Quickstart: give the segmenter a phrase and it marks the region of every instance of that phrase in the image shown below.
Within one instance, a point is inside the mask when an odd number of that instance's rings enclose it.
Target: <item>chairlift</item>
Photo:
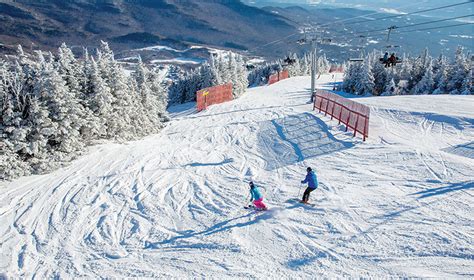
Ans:
[[[359,37],[359,45],[357,46],[357,50],[360,51],[359,57],[357,58],[349,58],[348,62],[349,61],[351,63],[355,63],[364,62],[364,53],[362,49],[366,47],[362,45],[365,43],[366,37],[367,36],[362,35],[360,36]]]
[[[256,66],[250,63],[249,63],[245,65],[248,71],[249,69],[249,71],[255,69],[256,67]]]
[[[306,38],[302,38],[298,40],[297,39],[297,43],[300,45],[302,45],[306,44]]]
[[[288,58],[286,58],[282,61],[286,64],[283,64],[283,66],[287,66],[292,65],[295,63],[296,63],[296,59],[293,59],[288,56],[286,57]]]
[[[384,67],[393,67],[403,62],[397,55],[397,49],[401,48],[401,46],[399,45],[388,45],[384,47],[385,51],[385,52],[384,56],[379,59],[380,62],[386,66]],[[388,44],[390,42],[390,38],[391,32],[397,28],[396,26],[390,26],[388,29],[387,40]]]
[[[303,45],[307,43],[307,36],[306,29],[305,27],[303,31],[304,33],[304,38],[302,38],[298,40],[297,39],[297,43],[300,45]]]
[[[352,63],[360,62],[364,62],[364,59],[362,58],[350,58],[348,61]]]

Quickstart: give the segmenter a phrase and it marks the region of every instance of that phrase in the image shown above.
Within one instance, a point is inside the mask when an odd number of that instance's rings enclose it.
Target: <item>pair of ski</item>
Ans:
[[[247,205],[249,206],[244,206],[245,209],[253,209],[257,211],[265,211],[269,209],[267,208],[258,208],[253,205]]]

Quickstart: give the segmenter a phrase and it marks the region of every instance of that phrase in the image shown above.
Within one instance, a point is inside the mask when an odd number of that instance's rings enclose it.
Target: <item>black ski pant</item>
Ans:
[[[303,195],[303,199],[301,200],[306,201],[308,201],[310,193],[316,189],[314,188],[307,187]]]

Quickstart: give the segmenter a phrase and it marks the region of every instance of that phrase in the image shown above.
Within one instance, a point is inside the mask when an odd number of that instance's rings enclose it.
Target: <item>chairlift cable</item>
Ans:
[[[466,4],[471,3],[473,3],[473,0],[469,1],[453,4],[443,6],[439,7],[422,10],[407,13],[394,15],[379,18],[363,20],[354,22],[349,22],[349,24],[356,24],[361,23],[378,20],[382,20],[394,18],[398,18],[411,15],[428,12],[438,10],[449,8]]]
[[[435,23],[448,21],[458,19],[470,17],[474,16],[474,14],[468,14],[470,15],[466,15],[448,18],[436,20],[425,22],[417,23],[408,25],[398,26],[391,26],[388,28],[379,29],[373,30],[369,30],[358,32],[356,32],[349,34],[349,36],[367,33],[371,34],[370,33],[386,31],[390,29],[394,29],[394,30],[412,27],[429,24]],[[347,36],[340,35],[336,37],[352,38]]]
[[[357,16],[341,20],[336,21],[332,21],[331,23],[317,25],[314,27],[319,28],[331,25],[335,23],[343,22],[362,17],[373,15],[387,13],[383,11],[378,11],[380,12],[375,12]],[[257,50],[263,47],[277,43],[278,43],[282,41],[295,35],[301,34],[299,31],[288,35],[287,36],[277,40],[256,47],[251,49],[247,49],[247,51],[253,50]],[[400,9],[413,6],[415,5],[419,5],[418,1],[417,3],[413,3],[408,5],[404,5],[396,8],[396,9]],[[428,3],[428,0],[423,1]],[[306,36],[306,31],[305,33],[305,38]]]

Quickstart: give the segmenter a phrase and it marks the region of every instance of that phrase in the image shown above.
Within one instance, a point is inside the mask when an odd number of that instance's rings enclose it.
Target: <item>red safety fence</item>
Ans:
[[[369,128],[370,109],[368,106],[361,104],[340,96],[339,95],[322,90],[317,90],[316,92],[313,110],[317,109],[321,112],[331,115],[331,119],[335,118],[339,121],[339,125],[342,121],[346,126],[346,132],[350,127],[354,132],[355,137],[357,132],[362,133],[364,142],[368,136]]]
[[[197,111],[201,111],[206,109],[210,105],[222,103],[233,99],[232,90],[232,83],[227,83],[229,84],[225,84],[207,88],[199,90],[196,94],[197,107]]]
[[[274,84],[275,83],[281,80],[289,78],[289,74],[288,70],[283,70],[283,71],[270,75],[268,81],[268,85]]]

